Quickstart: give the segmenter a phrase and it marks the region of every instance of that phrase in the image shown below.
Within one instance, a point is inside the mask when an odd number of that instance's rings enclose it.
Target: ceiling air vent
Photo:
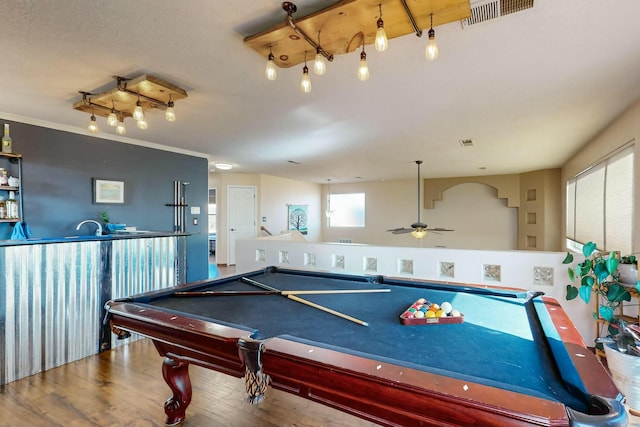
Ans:
[[[469,139],[463,139],[459,140],[461,146],[464,147],[472,147],[473,145],[473,140]]]
[[[533,7],[534,0],[492,0],[488,1],[483,1],[472,4],[470,17],[462,21],[464,27],[500,17],[506,15],[528,9]]]

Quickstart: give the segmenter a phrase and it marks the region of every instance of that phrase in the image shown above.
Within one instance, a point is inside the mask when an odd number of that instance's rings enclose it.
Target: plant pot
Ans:
[[[618,264],[618,268],[620,276],[619,277],[620,282],[627,284],[635,285],[638,280],[638,272],[636,264]]]
[[[606,355],[606,361],[614,383],[626,399],[626,404],[630,413],[636,416],[640,416],[640,357],[622,353],[610,344],[605,344],[604,347]]]

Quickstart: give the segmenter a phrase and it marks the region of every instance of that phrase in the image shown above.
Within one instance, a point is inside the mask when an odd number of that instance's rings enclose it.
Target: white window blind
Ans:
[[[569,181],[567,185],[567,238],[576,242],[583,244],[589,241],[596,242],[599,248],[607,251],[618,250],[623,254],[633,253],[632,240],[633,194],[633,158],[634,146],[632,145],[620,151],[613,154],[593,167]]]

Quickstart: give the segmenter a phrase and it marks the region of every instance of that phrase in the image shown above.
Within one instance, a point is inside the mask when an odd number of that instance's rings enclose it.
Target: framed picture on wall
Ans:
[[[308,209],[308,205],[288,205],[288,230],[298,230],[301,234],[305,235],[308,233],[307,224]]]
[[[124,204],[124,181],[109,180],[94,178],[93,181],[93,204]]]

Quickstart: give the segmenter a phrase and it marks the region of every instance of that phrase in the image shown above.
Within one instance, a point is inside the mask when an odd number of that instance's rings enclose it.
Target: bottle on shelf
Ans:
[[[7,172],[4,168],[0,168],[0,185],[4,185],[4,186],[8,185],[8,177]]]
[[[7,212],[5,203],[4,199],[0,197],[0,219],[4,219],[7,218]]]
[[[5,153],[12,153],[12,140],[10,136],[10,133],[9,124],[4,123],[4,135],[2,139],[2,152]]]
[[[6,211],[6,218],[13,219],[18,218],[18,207],[14,191],[10,191],[9,193],[9,197],[6,201],[5,203]]]

